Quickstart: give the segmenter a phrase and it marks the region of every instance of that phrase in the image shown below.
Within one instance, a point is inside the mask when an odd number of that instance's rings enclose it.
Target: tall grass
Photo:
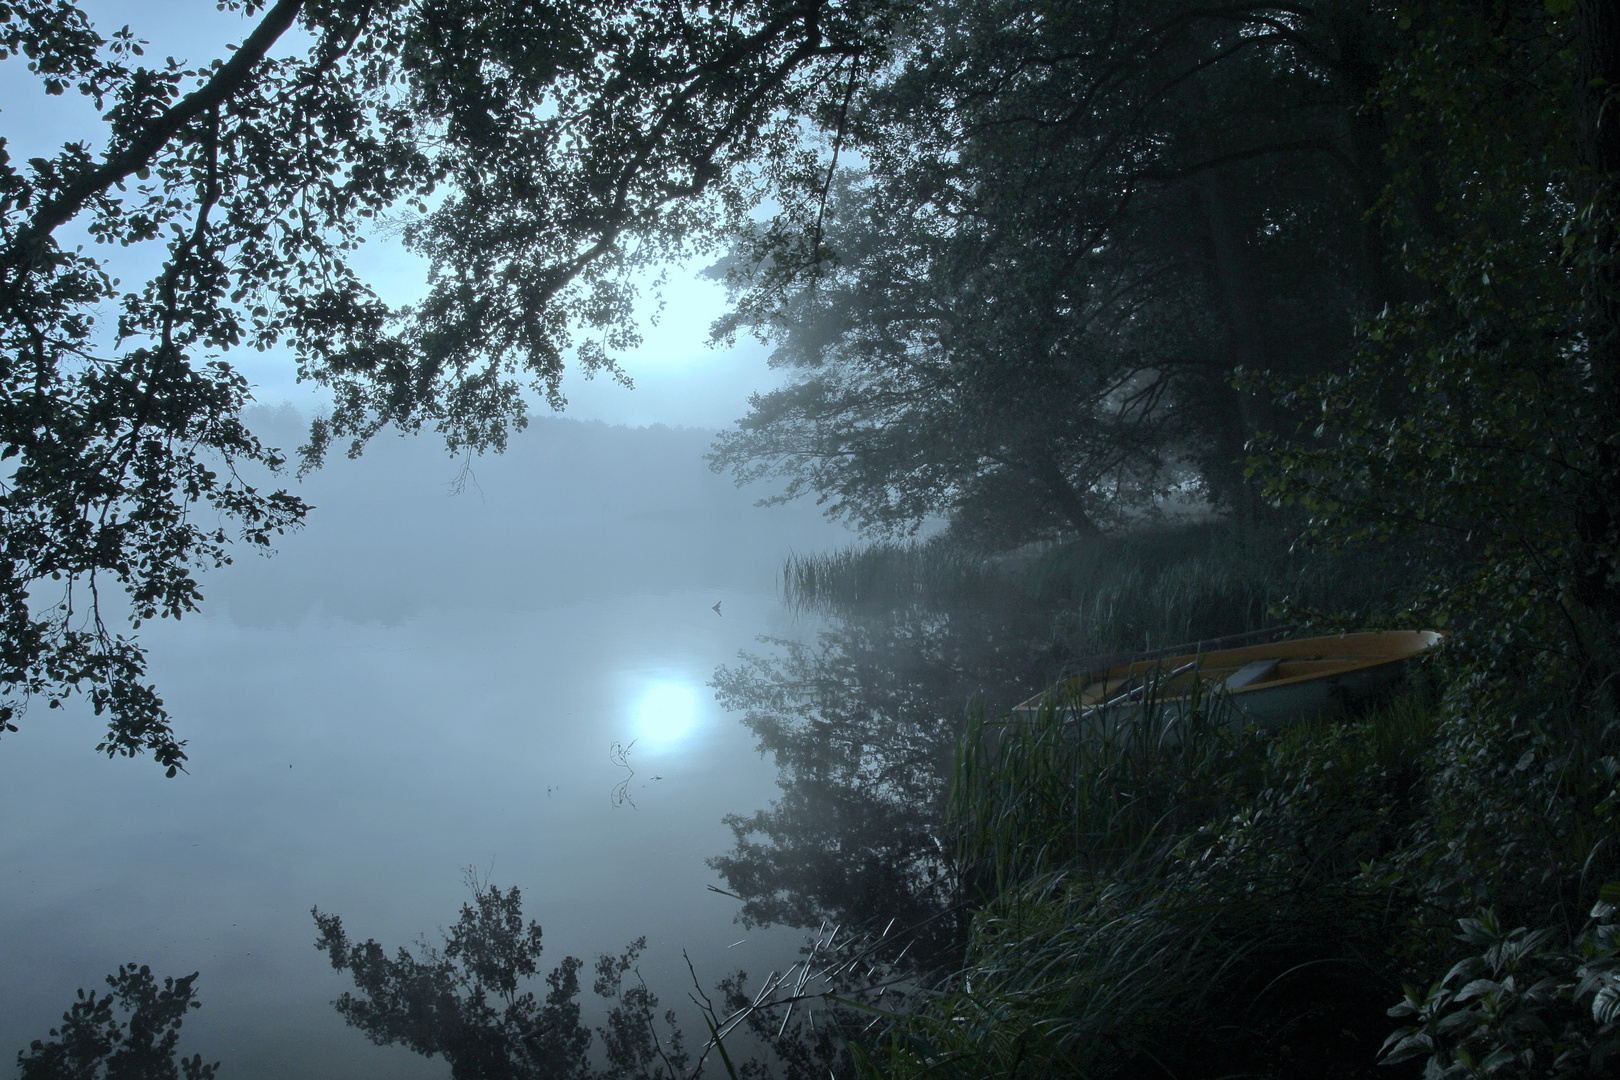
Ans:
[[[1146,651],[1188,641],[1256,631],[1283,621],[1278,604],[1286,595],[1271,578],[1235,561],[1207,556],[1196,556],[1166,567],[1152,568],[1130,558],[1121,559],[1066,607],[1058,627],[1076,653],[1101,653],[1140,649]]]
[[[939,540],[903,542],[883,542],[826,553],[790,556],[783,569],[783,597],[791,607],[822,611],[889,612],[920,606],[945,607],[984,601],[1017,587],[999,561]]]
[[[1371,1076],[1402,972],[1389,943],[1414,909],[1405,879],[1367,869],[1412,842],[1422,766],[1435,741],[1436,708],[1416,697],[1353,723],[1342,715],[1268,734],[1244,728],[1217,697],[1171,708],[1161,701],[1098,714],[1055,689],[1033,717],[970,716],[953,771],[948,828],[971,921],[966,964],[925,1006],[893,1024],[886,1043],[857,1052],[869,1077],[1043,1077]],[[1304,558],[1281,539],[1212,522],[1126,537],[987,556],[940,541],[883,545],[793,560],[783,575],[788,601],[837,615],[920,609],[987,614],[1048,636],[1056,670],[1092,662],[1101,654],[1146,651],[1302,622],[1323,632],[1393,622],[1405,583],[1397,555],[1377,552]]]
[[[904,543],[880,543],[788,559],[783,572],[783,595],[791,606],[825,613],[862,615],[927,608],[948,612],[1021,613],[1025,622],[1045,621],[1056,652],[1075,658],[1159,648],[1299,623],[1325,632],[1390,624],[1399,617],[1399,597],[1411,592],[1410,572],[1397,552],[1314,553],[1308,558],[1290,548],[1284,532],[1241,532],[1228,522],[1214,521],[1120,537],[1092,539],[989,556],[943,537]]]
[[[1209,779],[1233,767],[1232,713],[1228,701],[1206,696],[1170,706],[1150,692],[1146,704],[1082,709],[1071,690],[1050,690],[1035,715],[988,720],[977,710],[959,747],[950,795],[949,826],[959,845],[958,863],[993,897],[1011,885],[1057,872],[1107,875],[1135,861],[1160,855],[1165,844],[1211,814]]]
[[[975,717],[959,753],[952,791],[951,818],[975,916],[967,966],[930,1005],[895,1026],[888,1042],[864,1059],[867,1076],[956,1078],[1289,1075],[1320,1077],[1370,1075],[1399,981],[1385,944],[1401,911],[1389,886],[1361,872],[1401,826],[1387,818],[1433,736],[1432,709],[1397,701],[1363,724],[1321,722],[1274,735],[1244,729],[1216,697],[1177,711],[1153,703],[1129,717],[1107,717],[1054,695],[1031,717],[1005,721]]]

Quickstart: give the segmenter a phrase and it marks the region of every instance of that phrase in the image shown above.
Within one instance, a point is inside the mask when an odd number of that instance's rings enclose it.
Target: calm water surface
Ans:
[[[757,976],[790,960],[800,940],[793,932],[748,933],[732,921],[738,903],[706,889],[716,878],[704,861],[731,846],[721,816],[764,806],[775,793],[774,770],[705,683],[760,634],[806,634],[777,602],[776,579],[784,556],[849,541],[807,507],[760,510],[700,461],[707,435],[547,420],[522,437],[504,459],[480,463],[459,496],[446,493],[458,470],[427,441],[384,441],[358,462],[338,461],[304,486],[315,520],[271,561],[253,558],[206,579],[207,614],[148,629],[154,675],[188,744],[190,774],[168,781],[149,760],[109,762],[91,752],[99,727],[86,713],[34,710],[0,746],[0,901],[8,915],[0,934],[0,1052],[6,1059],[54,1024],[75,993],[129,960],[175,976],[198,971],[203,1009],[187,1021],[182,1048],[224,1061],[226,1077],[403,1077],[448,1075],[444,1064],[369,1044],[329,1007],[346,983],[314,948],[310,906],[342,914],[352,936],[397,947],[450,924],[467,896],[463,867],[523,890],[527,913],[544,925],[548,966],[570,953],[588,959],[646,934],[645,976],[669,1004],[685,998],[684,947],[708,982],[739,966]],[[297,440],[292,416],[258,418],[284,446]],[[629,748],[621,766],[610,755],[615,743]]]

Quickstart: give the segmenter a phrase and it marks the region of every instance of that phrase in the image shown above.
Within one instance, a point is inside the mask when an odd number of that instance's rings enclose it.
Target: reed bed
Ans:
[[[1391,897],[1358,870],[1379,842],[1371,837],[1392,778],[1420,755],[1433,732],[1429,711],[1398,701],[1364,724],[1313,723],[1279,735],[1246,729],[1218,694],[1172,708],[1150,695],[1146,705],[1110,714],[1053,693],[1033,716],[1002,720],[975,715],[959,749],[949,811],[970,903],[976,910],[967,964],[927,1007],[896,1023],[885,1043],[860,1058],[868,1078],[1084,1077],[1273,1075],[1280,1056],[1292,1055],[1301,1076],[1363,1075],[1371,1069],[1387,1020],[1382,1013],[1400,984],[1380,944],[1390,933]]]
[[[1209,781],[1234,767],[1233,713],[1227,700],[1195,691],[1189,703],[1166,704],[1150,684],[1146,702],[1082,710],[1073,692],[1054,687],[1034,715],[988,720],[979,709],[959,745],[950,798],[949,827],[959,844],[958,863],[994,897],[1013,884],[1056,872],[1103,874],[1160,852],[1166,837],[1177,836],[1215,811],[1208,797]]]
[[[1026,625],[1043,624],[1054,654],[1075,658],[1129,651],[1149,651],[1182,642],[1213,639],[1287,625],[1323,632],[1388,624],[1399,615],[1397,597],[1411,591],[1410,569],[1396,552],[1317,553],[1310,558],[1290,549],[1282,534],[1242,534],[1227,522],[1206,522],[1131,536],[1023,548],[1010,553],[988,554],[939,537],[921,541],[877,543],[833,552],[790,557],[783,568],[782,593],[791,607],[825,614],[869,616],[920,609],[1017,619]]]
[[[784,565],[782,584],[783,599],[792,607],[820,611],[899,611],[922,605],[941,607],[984,601],[1014,588],[1011,577],[997,560],[938,540],[901,542],[883,542],[826,553],[791,556]]]
[[[1268,734],[1245,727],[1218,694],[1171,705],[1150,691],[1146,701],[1099,712],[1054,689],[1032,717],[971,713],[954,763],[947,828],[971,924],[965,964],[957,974],[912,1000],[922,1007],[892,1018],[884,1042],[851,1044],[860,1070],[870,1078],[1117,1077],[1370,1076],[1401,983],[1388,946],[1412,908],[1387,881],[1364,869],[1408,842],[1415,817],[1391,812],[1411,796],[1436,730],[1432,704],[1397,701],[1358,721],[1338,716]],[[1386,620],[1402,584],[1382,552],[1303,558],[1281,542],[1214,522],[1123,538],[984,555],[939,540],[883,545],[795,559],[784,570],[784,591],[791,602],[839,616],[921,608],[1000,619],[1049,635],[1053,672],[1071,671],[1094,657],[1265,630],[1291,622],[1321,633]]]

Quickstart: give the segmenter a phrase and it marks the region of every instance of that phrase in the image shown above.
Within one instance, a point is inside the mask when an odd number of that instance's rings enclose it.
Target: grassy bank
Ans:
[[[1209,722],[1170,747],[1149,722],[1119,737],[1103,735],[1056,708],[998,734],[989,753],[982,724],[969,731],[955,777],[951,814],[976,911],[967,964],[928,1006],[898,1025],[865,1066],[872,1077],[1410,1076],[1432,1058],[1431,1076],[1612,1076],[1614,1043],[1612,887],[1616,729],[1603,714],[1523,698],[1488,700],[1436,670],[1370,715],[1264,733]],[[1380,1056],[1408,1061],[1394,1070],[1379,1065]]]
[[[867,1077],[1291,1077],[1432,1076],[1608,1076],[1620,990],[1609,974],[1616,938],[1604,897],[1620,898],[1620,854],[1613,843],[1620,741],[1613,719],[1558,665],[1529,666],[1506,678],[1501,658],[1454,649],[1421,665],[1397,696],[1371,710],[1260,732],[1229,721],[1215,703],[1170,741],[1153,720],[1107,732],[1055,704],[1025,722],[1005,723],[980,709],[967,728],[952,777],[948,826],[971,928],[963,967],[936,983],[933,996],[857,1054]],[[1406,583],[1393,556],[1304,557],[1209,525],[1115,542],[986,558],[927,544],[873,548],[790,564],[786,592],[796,603],[844,612],[888,604],[1019,608],[1049,622],[1054,657],[1149,647],[1294,621],[1320,631],[1395,621]]]

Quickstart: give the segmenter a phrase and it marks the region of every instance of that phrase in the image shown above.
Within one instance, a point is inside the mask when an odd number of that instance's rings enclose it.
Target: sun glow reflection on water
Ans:
[[[644,691],[635,708],[635,721],[636,737],[643,745],[653,749],[672,749],[692,734],[697,726],[698,712],[698,694],[691,684],[681,681],[665,680],[652,683]]]

